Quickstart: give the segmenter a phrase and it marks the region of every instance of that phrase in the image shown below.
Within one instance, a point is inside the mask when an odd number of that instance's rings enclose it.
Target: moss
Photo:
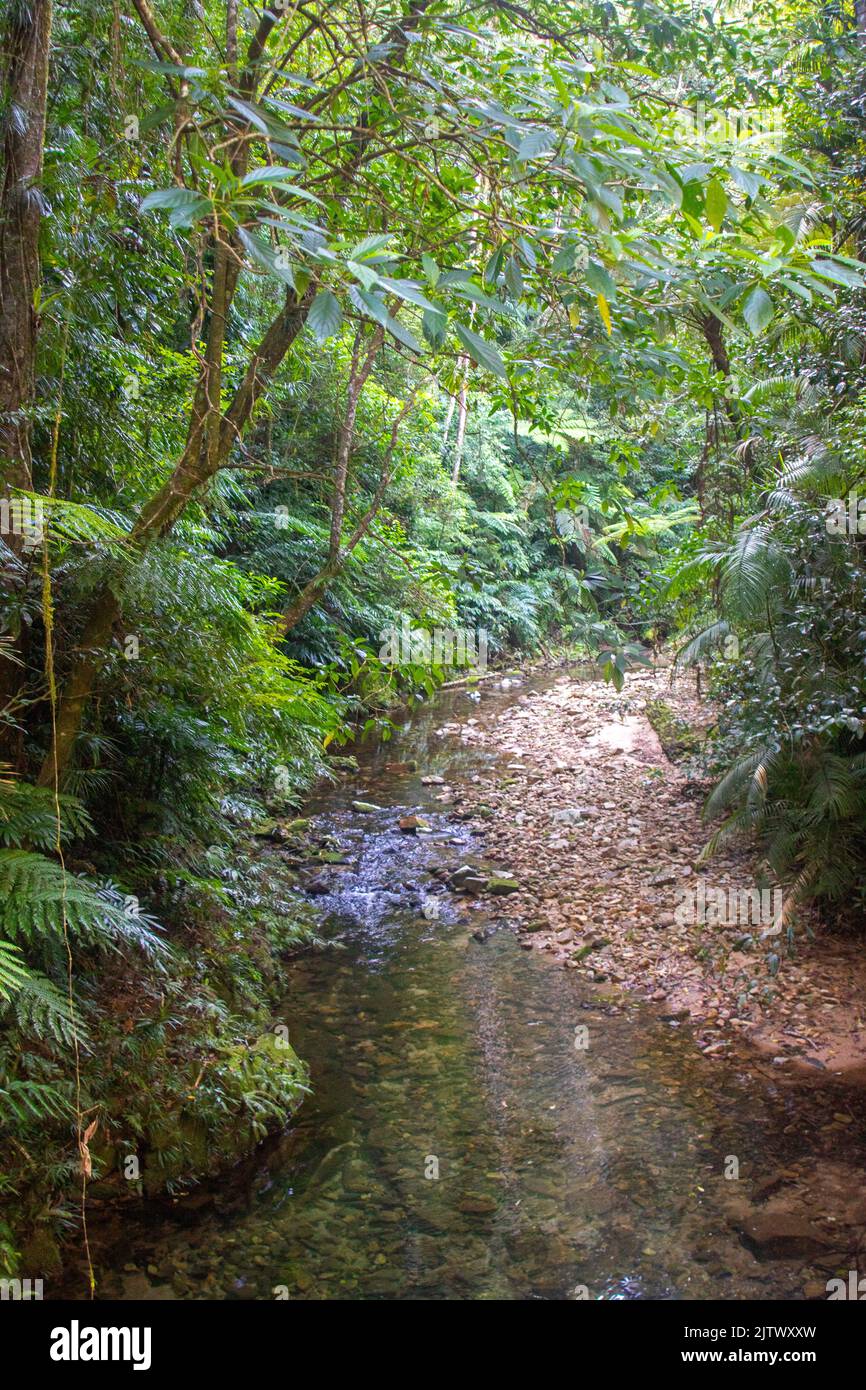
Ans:
[[[677,715],[664,700],[653,700],[647,704],[646,711],[650,723],[657,735],[666,756],[673,762],[680,761],[694,756],[699,752],[702,741],[701,735]]]
[[[30,1277],[44,1277],[60,1271],[61,1265],[61,1256],[58,1243],[47,1228],[39,1226],[30,1235],[22,1247],[21,1256],[21,1268],[27,1271]]]

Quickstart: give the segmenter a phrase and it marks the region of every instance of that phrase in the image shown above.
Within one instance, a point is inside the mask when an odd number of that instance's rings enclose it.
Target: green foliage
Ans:
[[[296,804],[355,725],[385,728],[394,703],[430,697],[453,669],[383,649],[390,629],[484,629],[491,661],[563,648],[586,655],[618,690],[649,647],[674,633],[681,663],[709,665],[722,713],[713,746],[719,780],[707,814],[726,816],[710,847],[739,832],[757,835],[792,907],[812,894],[850,907],[864,850],[864,578],[859,534],[831,534],[824,513],[864,483],[864,61],[852,10],[742,4],[720,16],[677,0],[614,7],[562,0],[539,6],[319,3],[238,13],[235,56],[223,6],[164,0],[155,33],[101,0],[55,6],[43,184],[39,283],[34,285],[35,387],[15,415],[26,424],[33,483],[2,500],[42,509],[35,548],[0,536],[3,762],[16,773],[0,782],[0,1089],[4,1130],[34,1157],[25,1200],[31,1220],[59,1211],[78,1179],[73,1096],[99,1121],[92,1149],[99,1178],[110,1184],[123,1143],[145,1156],[147,1185],[183,1185],[284,1123],[308,1085],[302,1063],[264,1043],[288,954],[316,931],[285,870],[261,860],[248,828]],[[782,118],[773,139],[682,120],[699,107]],[[50,755],[59,719],[70,734],[55,801]],[[14,1232],[0,1221],[0,1258],[14,1263]]]

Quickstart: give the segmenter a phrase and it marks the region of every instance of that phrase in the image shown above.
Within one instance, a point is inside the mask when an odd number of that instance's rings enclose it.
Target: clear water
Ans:
[[[462,915],[452,895],[439,892],[440,920],[425,919],[420,903],[437,886],[431,868],[458,865],[482,845],[419,778],[440,772],[456,790],[486,759],[437,729],[449,718],[478,717],[517,693],[488,692],[475,706],[461,692],[418,714],[395,739],[366,756],[361,776],[321,793],[310,811],[345,844],[350,864],[325,870],[332,892],[320,899],[332,947],[298,961],[284,1009],[294,1047],[310,1063],[314,1090],[289,1132],[262,1163],[239,1200],[189,1226],[129,1237],[134,1257],[150,1265],[155,1297],[336,1299],[633,1298],[782,1298],[802,1295],[804,1260],[759,1262],[743,1245],[723,1210],[737,1184],[724,1179],[726,1156],[737,1155],[744,1186],[810,1149],[801,1094],[703,1058],[683,1028],[634,1003],[617,1002],[534,952],[524,951],[507,925],[478,942],[481,914]],[[435,833],[417,837],[399,833],[397,815],[420,809]],[[376,815],[352,811],[358,797],[384,807]],[[400,759],[417,760],[418,772],[388,768]]]

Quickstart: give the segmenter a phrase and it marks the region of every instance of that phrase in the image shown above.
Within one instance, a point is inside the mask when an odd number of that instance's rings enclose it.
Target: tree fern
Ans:
[[[4,1080],[0,1072],[0,1113],[14,1118],[25,1129],[34,1122],[43,1123],[53,1120],[66,1120],[72,1115],[73,1109],[71,1098],[56,1086],[26,1079],[12,1078]]]
[[[0,844],[7,846],[27,844],[46,849],[54,847],[57,834],[57,809],[53,791],[7,777],[0,781]],[[60,802],[61,838],[67,840],[82,837],[92,829],[91,820],[85,808],[75,796],[61,794]]]
[[[57,863],[28,849],[0,850],[0,932],[7,940],[22,941],[32,946],[62,934],[64,918],[70,931],[83,942],[106,949],[117,950],[124,946],[138,948],[153,960],[161,959],[167,948],[157,934],[156,923],[139,913],[124,910],[116,890],[103,890],[83,877],[69,874]]]
[[[88,1046],[88,1035],[76,1011],[70,1007],[69,1000],[46,976],[28,972],[5,1004],[0,1005],[0,1020],[14,1019],[15,1024],[24,1036],[64,1047],[71,1046],[77,1040],[80,1046]],[[0,949],[6,943],[0,942]]]

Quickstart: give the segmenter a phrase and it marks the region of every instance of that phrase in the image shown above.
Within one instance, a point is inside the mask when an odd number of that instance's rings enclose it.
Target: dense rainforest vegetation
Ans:
[[[304,1062],[270,1030],[293,951],[315,940],[316,920],[285,862],[249,851],[262,827],[297,815],[311,782],[340,766],[357,725],[387,730],[389,711],[462,674],[418,641],[385,651],[389,629],[484,631],[491,663],[566,654],[591,660],[616,687],[661,644],[703,671],[718,702],[707,831],[710,848],[736,834],[753,837],[785,896],[786,931],[809,901],[840,922],[863,913],[859,869],[866,853],[866,572],[863,565],[866,320],[866,11],[847,2],[610,0],[280,0],[269,9],[226,0],[3,0],[0,240],[0,451],[3,573],[0,678],[0,1261],[9,1273],[56,1269],[61,1241],[80,1227],[82,1193],[127,1177],[153,1193],[197,1181],[283,1125],[308,1086]]]

